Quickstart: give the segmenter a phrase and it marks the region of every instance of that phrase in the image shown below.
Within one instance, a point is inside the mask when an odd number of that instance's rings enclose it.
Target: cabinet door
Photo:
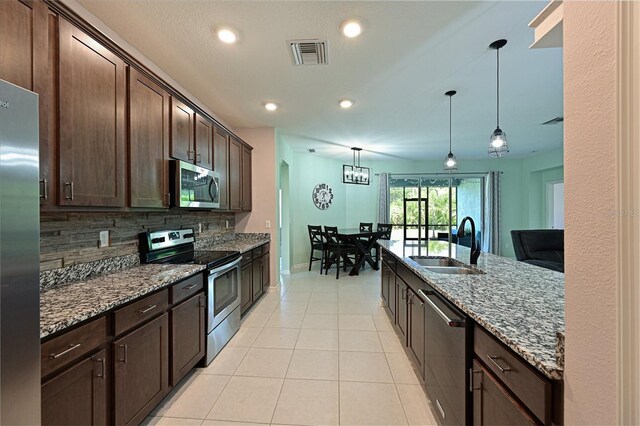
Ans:
[[[241,313],[243,313],[251,306],[252,302],[252,297],[253,293],[252,288],[252,263],[250,262],[243,265],[241,269]]]
[[[241,205],[243,211],[251,211],[252,207],[252,169],[251,171],[252,163],[252,155],[251,148],[244,145],[243,144],[242,151],[242,207]]]
[[[425,326],[425,305],[418,295],[414,293],[411,289],[408,289],[409,298],[408,301],[409,310],[408,314],[409,322],[408,347],[409,347],[419,368],[421,378],[423,375],[424,362]]]
[[[229,150],[229,202],[231,210],[241,210],[242,206],[242,156],[243,148],[241,143],[237,139],[232,136],[230,139]]]
[[[213,124],[205,118],[195,114],[195,162],[198,166],[213,170]]]
[[[262,286],[263,292],[266,292],[267,290],[270,285],[270,253],[268,252],[263,256],[262,271]]]
[[[125,178],[126,163],[125,126],[125,102],[126,92],[125,63],[118,57],[89,36],[64,19],[59,18],[59,120],[61,124],[59,129],[60,201],[61,205],[124,207],[126,199]]]
[[[401,278],[397,277],[396,279],[397,287],[397,302],[396,321],[397,327],[399,331],[404,338],[403,342],[406,346],[407,326],[407,296],[408,288],[406,284]]]
[[[490,372],[474,359],[473,363],[471,388],[473,389],[473,425],[516,425],[535,424],[532,418],[526,411],[493,376]]]
[[[117,340],[113,344],[115,397],[114,402],[115,424],[139,424],[167,394],[169,389],[168,377],[169,373],[168,315],[167,313]]]
[[[388,286],[389,290],[388,297],[389,295],[388,305],[388,309],[393,322],[395,323],[397,310],[397,299],[398,294],[397,285],[397,281],[400,280],[396,278],[396,274],[389,268],[388,281]]]
[[[390,271],[388,265],[384,262],[382,262],[381,267],[381,298],[384,306],[388,306],[388,302],[389,296],[388,298],[389,286],[389,273]]]
[[[206,298],[204,293],[199,293],[175,307],[170,312],[171,324],[171,360],[171,385],[174,386],[202,359],[205,353],[205,326],[206,328],[205,316]]]
[[[0,2],[0,39],[2,43],[0,50],[0,79],[1,79],[39,94],[40,162],[40,195],[42,204],[48,204],[55,203],[52,185],[53,176],[50,161],[53,154],[52,140],[48,133],[50,110],[50,101],[52,92],[49,88],[48,35],[48,13],[46,5],[40,0],[6,0]]]
[[[220,209],[229,209],[229,135],[220,128],[215,126],[213,145],[214,165],[213,170],[217,171],[220,175]]]
[[[158,85],[130,67],[129,72],[129,122],[130,206],[148,208],[169,208],[168,160],[169,156],[169,117],[170,95]]]
[[[253,301],[258,299],[262,293],[262,275],[264,259],[264,255],[253,261],[252,266],[252,289]]]
[[[170,149],[171,157],[177,159],[191,163],[195,163],[194,130],[194,111],[185,104],[175,98],[171,98],[171,145]]]
[[[41,410],[42,425],[104,425],[108,424],[107,399],[107,382],[109,375],[106,349],[102,350],[94,356],[81,360],[65,371],[57,375],[42,385]]]

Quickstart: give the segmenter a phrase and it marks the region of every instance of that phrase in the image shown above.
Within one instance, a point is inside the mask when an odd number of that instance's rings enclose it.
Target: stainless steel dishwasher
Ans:
[[[451,425],[462,425],[469,424],[470,417],[469,402],[466,384],[466,375],[468,370],[470,341],[470,323],[465,315],[442,297],[434,290],[429,288],[425,290],[419,290],[418,293],[425,303],[425,343],[424,386],[434,408],[440,424]]]

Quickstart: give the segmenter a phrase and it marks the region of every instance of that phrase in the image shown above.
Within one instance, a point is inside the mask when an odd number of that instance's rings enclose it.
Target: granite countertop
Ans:
[[[205,269],[204,265],[145,264],[100,276],[56,286],[40,291],[40,337],[42,338],[88,319],[99,315],[113,308],[133,300],[199,272]]]
[[[482,252],[477,267],[486,274],[460,275],[439,274],[428,270],[414,261],[408,256],[448,256],[448,243],[431,241],[422,245],[405,245],[403,241],[379,241],[380,245],[388,250],[405,265],[479,324],[517,353],[530,364],[550,379],[559,379],[563,377],[564,361],[560,354],[564,354],[564,274],[492,254]],[[453,245],[452,257],[469,265],[469,248]]]
[[[258,233],[242,234],[234,234],[234,238],[222,240],[204,240],[196,241],[196,250],[199,251],[211,250],[218,251],[237,251],[244,253],[264,244],[270,242],[270,234],[266,233]]]

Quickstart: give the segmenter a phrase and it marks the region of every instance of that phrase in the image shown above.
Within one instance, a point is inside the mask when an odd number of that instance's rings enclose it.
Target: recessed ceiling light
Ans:
[[[349,38],[353,38],[359,36],[362,32],[362,26],[358,21],[354,20],[347,20],[342,24],[341,29],[344,35]]]
[[[354,102],[348,99],[344,99],[339,102],[339,106],[344,109],[347,109],[352,107],[354,103]]]
[[[233,30],[227,27],[223,27],[225,28],[219,28],[217,32],[217,35],[220,41],[221,41],[228,44],[232,44],[236,42],[238,38],[238,37],[237,33]]]
[[[278,109],[278,105],[272,102],[268,102],[264,104],[264,108],[269,111],[274,111]]]

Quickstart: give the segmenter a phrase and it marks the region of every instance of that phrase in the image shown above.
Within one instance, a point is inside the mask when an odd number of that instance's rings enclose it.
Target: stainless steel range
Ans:
[[[238,330],[240,325],[240,268],[241,254],[236,251],[198,251],[194,250],[195,235],[192,229],[158,231],[141,234],[140,243],[142,263],[193,263],[207,265],[207,308],[206,349],[205,362],[207,366]]]

